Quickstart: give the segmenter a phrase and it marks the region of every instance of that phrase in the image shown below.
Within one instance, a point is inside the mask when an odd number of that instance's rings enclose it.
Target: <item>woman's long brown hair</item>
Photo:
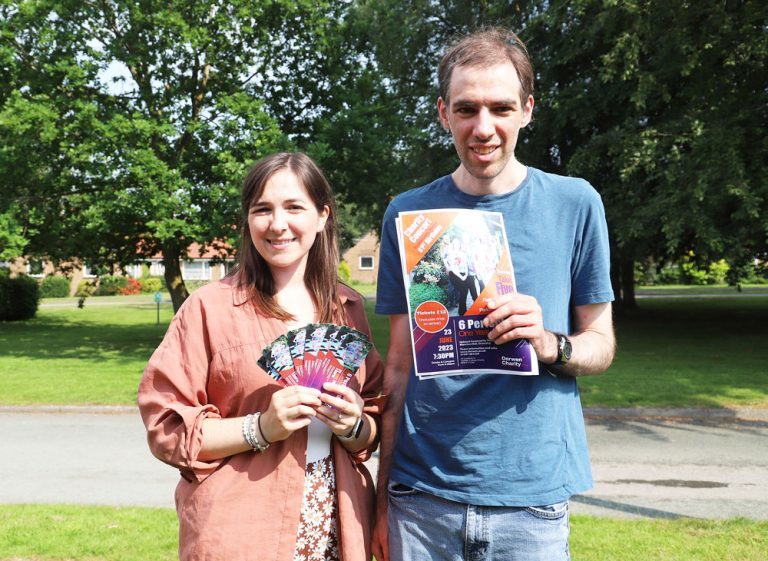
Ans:
[[[252,168],[245,179],[241,195],[241,239],[237,265],[228,276],[235,276],[240,288],[245,290],[252,305],[262,314],[282,320],[293,320],[293,316],[279,305],[275,298],[275,284],[269,265],[256,250],[251,240],[248,221],[250,208],[259,200],[269,179],[277,172],[284,169],[290,170],[307,191],[311,200],[319,212],[327,205],[329,212],[324,228],[318,234],[309,252],[304,277],[304,281],[313,300],[319,322],[339,322],[344,319],[338,293],[338,275],[339,255],[336,218],[337,213],[333,191],[327,179],[316,163],[308,156],[299,152],[283,152],[270,155],[258,161]]]

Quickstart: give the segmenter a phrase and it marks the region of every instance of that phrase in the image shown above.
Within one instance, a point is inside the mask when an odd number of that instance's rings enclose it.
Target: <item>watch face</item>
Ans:
[[[557,363],[562,364],[566,363],[571,357],[572,350],[572,346],[570,340],[564,335],[558,333],[558,354]]]
[[[564,338],[564,340],[562,350],[562,356],[564,361],[570,360],[572,352],[572,345],[570,341],[566,338]]]

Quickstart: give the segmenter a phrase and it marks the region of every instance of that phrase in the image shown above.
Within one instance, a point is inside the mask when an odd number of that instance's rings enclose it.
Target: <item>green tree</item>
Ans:
[[[216,2],[175,1],[160,5],[148,2],[5,1],[1,5],[0,64],[12,77],[12,86],[0,91],[0,139],[9,150],[0,153],[0,173],[12,181],[17,217],[29,239],[24,251],[64,259],[77,254],[91,265],[113,269],[162,250],[168,283],[176,308],[187,295],[177,264],[192,242],[234,241],[239,185],[248,164],[263,154],[282,148],[301,148],[316,158],[327,172],[337,192],[342,214],[343,239],[350,240],[367,230],[379,216],[392,191],[406,177],[398,144],[404,129],[371,52],[364,24],[347,1]]]
[[[768,101],[764,73],[768,48],[766,12],[758,1],[668,3],[654,0],[632,3],[604,0],[552,1],[547,11],[535,20],[526,32],[541,73],[537,116],[530,145],[532,159],[543,167],[589,178],[603,195],[613,242],[615,289],[625,305],[634,306],[633,278],[634,262],[652,257],[661,262],[693,253],[702,265],[724,258],[737,267],[766,252],[767,226],[763,214],[767,196],[766,158],[768,145],[757,123],[768,119]]]
[[[537,74],[535,120],[517,147],[520,160],[553,172],[587,177],[596,187],[605,203],[613,249],[614,285],[620,304],[634,305],[634,262],[652,257],[661,262],[693,253],[703,265],[725,258],[732,264],[731,275],[744,270],[737,265],[766,254],[766,139],[757,125],[766,120],[766,12],[758,2],[747,1],[667,3],[655,0],[631,3],[602,0],[534,2],[437,2],[433,0],[399,3],[388,0],[361,1],[359,10],[369,26],[377,62],[393,98],[397,99],[399,119],[408,124],[398,145],[404,147],[402,164],[415,183],[401,182],[395,192],[451,171],[457,162],[447,136],[436,124],[434,105],[436,94],[435,70],[442,49],[452,37],[484,25],[503,25],[517,31],[529,47]]]
[[[265,153],[291,145],[262,106],[255,78],[270,31],[281,28],[280,17],[251,2],[166,2],[161,7],[149,2],[38,2],[3,3],[3,61],[11,61],[16,82],[14,90],[6,94],[0,118],[0,138],[8,149],[0,154],[0,172],[13,183],[12,192],[29,237],[28,251],[63,259],[76,255],[93,264],[123,265],[162,251],[166,279],[176,309],[187,296],[178,264],[192,242],[232,241],[238,214],[238,188],[248,164]]]

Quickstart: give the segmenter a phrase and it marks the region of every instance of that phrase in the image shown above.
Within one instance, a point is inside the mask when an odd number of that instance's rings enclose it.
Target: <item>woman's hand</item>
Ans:
[[[319,390],[312,388],[300,386],[290,386],[275,392],[272,396],[270,404],[266,411],[262,412],[260,420],[260,428],[263,436],[270,443],[286,439],[294,432],[308,425],[312,417],[316,416],[316,411],[322,404]]]
[[[332,407],[323,406],[317,409],[317,418],[328,426],[335,435],[342,436],[349,434],[357,422],[363,415],[363,408],[364,402],[361,396],[347,386],[326,382],[323,386],[324,391],[331,393],[321,393],[320,398],[324,404]]]

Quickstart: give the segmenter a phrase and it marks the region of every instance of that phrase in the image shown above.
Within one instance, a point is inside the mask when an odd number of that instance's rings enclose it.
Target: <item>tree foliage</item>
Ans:
[[[166,279],[177,308],[186,295],[178,264],[192,243],[235,242],[239,185],[249,164],[266,153],[285,148],[304,149],[321,163],[338,193],[347,242],[377,223],[390,196],[453,170],[458,162],[449,137],[436,122],[436,66],[450,39],[487,24],[516,29],[528,45],[538,74],[534,121],[517,146],[520,159],[545,170],[587,177],[604,197],[612,240],[616,291],[632,303],[633,262],[690,256],[704,264],[727,258],[734,280],[750,259],[768,254],[766,138],[760,124],[768,120],[768,91],[764,76],[768,48],[766,12],[760,2],[747,0],[686,2],[591,0],[555,1],[383,0],[279,0],[271,2],[171,0],[161,4],[140,0],[0,0],[0,165],[6,196],[0,200],[0,257],[6,259],[22,253],[64,259],[78,255],[94,266],[124,265],[161,251],[165,259]]]
[[[737,267],[766,252],[768,233],[764,212],[768,196],[766,139],[756,123],[768,120],[768,99],[764,74],[768,50],[766,10],[757,1],[668,3],[654,0],[634,3],[584,0],[572,2],[553,2],[528,30],[531,50],[539,59],[540,76],[539,110],[532,139],[541,165],[563,173],[586,176],[598,187],[604,199],[614,246],[614,273],[624,278],[613,283],[631,306],[632,302],[633,261],[654,258],[659,262],[692,254],[705,264],[725,258]]]
[[[746,0],[667,3],[657,0],[628,3],[611,0],[588,0],[536,2],[483,2],[422,0],[403,4],[386,0],[369,0],[360,4],[370,26],[378,62],[392,96],[400,100],[401,119],[411,125],[399,142],[408,148],[411,176],[421,183],[453,169],[457,162],[447,137],[437,125],[434,103],[437,96],[435,75],[438,58],[451,38],[485,25],[502,25],[517,31],[527,44],[537,71],[535,120],[518,145],[518,157],[523,161],[557,173],[587,177],[600,192],[605,202],[614,253],[614,284],[618,296],[633,305],[633,261],[653,258],[659,262],[694,255],[703,265],[726,257],[737,274],[742,264],[758,256],[766,257],[768,233],[764,212],[768,198],[766,177],[768,146],[759,124],[768,120],[767,90],[764,74],[768,38],[766,12],[761,3]]]

